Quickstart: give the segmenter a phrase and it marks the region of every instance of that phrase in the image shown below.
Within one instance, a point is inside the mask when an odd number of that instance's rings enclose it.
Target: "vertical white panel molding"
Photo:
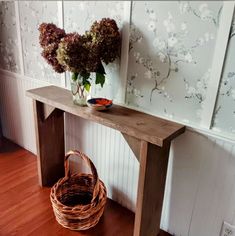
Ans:
[[[228,2],[230,1],[225,1],[223,5],[223,9],[221,14],[220,23],[219,30],[218,28],[217,38],[212,65],[210,80],[208,84],[207,95],[204,104],[201,120],[201,126],[205,128],[210,129],[215,106],[216,104],[217,96],[219,88],[220,81],[222,73],[224,61],[226,53],[231,24],[233,16],[235,1]]]
[[[19,6],[19,2],[17,1],[14,2],[15,9],[16,25],[17,33],[18,45],[19,55],[20,69],[21,75],[24,75],[24,68],[23,51],[22,42],[21,38],[20,21]]]
[[[59,27],[63,29],[64,29],[64,5],[63,1],[57,1],[58,13],[58,17]],[[61,75],[61,87],[66,88],[67,86],[66,75],[67,74],[63,73]]]
[[[125,1],[124,4],[124,15],[122,33],[122,44],[121,49],[120,68],[120,83],[118,89],[117,98],[117,102],[124,104],[125,102],[126,90],[127,76],[128,66],[129,46],[130,23],[131,15],[131,11],[132,1]]]

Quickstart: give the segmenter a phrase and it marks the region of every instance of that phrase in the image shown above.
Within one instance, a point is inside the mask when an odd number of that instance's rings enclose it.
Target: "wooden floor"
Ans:
[[[39,187],[38,183],[36,161],[35,155],[12,143],[6,140],[0,140],[0,236],[25,236],[29,235],[40,236],[76,236],[133,236],[134,213],[122,207],[118,204],[110,200],[108,202],[103,216],[97,226],[85,232],[75,232],[64,228],[57,223],[54,217],[49,197],[50,189]],[[160,236],[167,236],[168,234],[162,231],[161,232]]]
[[[40,188],[38,185],[36,161],[36,157],[31,153],[5,140],[0,148],[0,236],[16,235],[23,236],[29,235],[52,236],[57,235],[61,236],[64,235],[68,236],[72,235],[81,236],[131,236],[133,232],[134,214],[126,209],[110,200],[109,200],[105,210],[105,214],[101,219],[97,226],[92,229],[85,232],[79,232],[71,231],[60,226],[56,221],[54,217],[49,198],[50,188]]]

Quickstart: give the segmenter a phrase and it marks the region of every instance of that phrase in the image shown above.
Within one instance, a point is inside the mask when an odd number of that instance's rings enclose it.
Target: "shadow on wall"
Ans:
[[[122,191],[116,187],[114,186],[109,187],[111,188],[111,197],[110,195],[111,199],[112,199],[117,202],[121,202],[119,203],[124,206],[129,206],[133,205],[133,201],[129,198],[127,194],[126,194]]]
[[[23,89],[18,87],[18,85],[14,79],[6,77],[7,78],[1,79],[0,91],[1,95],[1,102],[0,113],[5,115],[1,117],[1,121],[4,125],[1,130],[3,135],[8,138],[8,137],[13,141],[16,143],[20,144],[24,143],[24,139],[23,135],[24,131],[24,127],[22,125],[23,120],[22,115],[23,117],[22,110],[22,104],[20,103],[22,94],[19,94],[19,91],[23,91],[21,92],[24,93]]]
[[[209,236],[214,236],[219,235],[223,220],[233,223],[235,210],[234,202],[235,196],[235,148],[233,144],[226,143],[188,130],[186,133],[175,140],[172,144],[169,163],[169,169],[167,183],[165,204],[162,222],[163,228],[176,235],[187,235],[194,236],[198,235]]]

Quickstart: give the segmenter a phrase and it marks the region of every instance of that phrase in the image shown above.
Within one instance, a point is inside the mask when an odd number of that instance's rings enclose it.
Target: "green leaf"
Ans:
[[[95,82],[96,84],[100,84],[101,86],[102,88],[105,81],[105,75],[103,74],[99,74],[101,73],[96,72],[96,81]]]
[[[87,92],[91,91],[90,90],[91,85],[89,80],[88,80],[90,77],[90,73],[83,73],[81,74],[82,78],[82,83]]]
[[[97,73],[103,74],[107,74],[105,72],[105,70],[101,62],[100,62],[99,66],[97,70]]]
[[[78,73],[74,72],[72,72],[72,77],[71,77],[73,81],[76,81],[78,76]]]
[[[84,84],[86,80],[87,81],[90,77],[90,73],[82,73],[81,75],[83,78],[83,82]]]
[[[87,80],[84,84],[83,82],[84,87],[88,93],[90,90],[91,85],[89,81]]]

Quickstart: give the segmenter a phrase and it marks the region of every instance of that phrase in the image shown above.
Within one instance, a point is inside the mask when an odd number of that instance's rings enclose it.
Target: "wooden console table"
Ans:
[[[120,106],[115,105],[109,110],[104,112],[94,111],[87,107],[80,107],[73,104],[70,91],[54,86],[48,86],[27,91],[27,95],[33,99],[36,130],[38,165],[39,182],[41,186],[50,186],[64,175],[64,162],[63,160],[65,152],[64,141],[64,112],[72,114],[85,119],[93,121],[120,131],[133,151],[140,164],[137,201],[134,228],[134,236],[145,236],[170,235],[160,230],[160,223],[168,161],[170,145],[172,140],[181,134],[185,131],[185,126],[162,119],[140,112]]]

